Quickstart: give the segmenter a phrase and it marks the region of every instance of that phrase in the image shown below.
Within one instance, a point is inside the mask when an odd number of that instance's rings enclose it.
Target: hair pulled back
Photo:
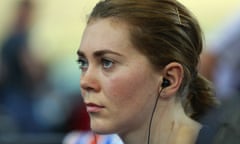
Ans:
[[[184,72],[184,76],[183,81],[177,94],[182,98],[185,111],[193,118],[196,119],[216,104],[211,84],[203,77],[198,74],[197,66],[199,61],[200,54],[203,46],[202,34],[201,29],[196,19],[192,15],[190,11],[180,3],[175,0],[105,0],[98,3],[93,10],[90,16],[88,23],[98,19],[107,18],[115,19],[128,24],[129,28],[131,41],[136,48],[138,50],[147,57],[156,70],[161,70],[168,64],[172,62],[178,62],[183,66]]]

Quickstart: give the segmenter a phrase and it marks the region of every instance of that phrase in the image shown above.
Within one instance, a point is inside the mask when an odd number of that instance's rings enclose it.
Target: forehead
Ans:
[[[132,43],[130,41],[129,28],[126,23],[122,22],[119,20],[114,19],[110,18],[105,18],[107,19],[98,19],[90,21],[87,26],[83,34],[82,40],[81,42],[80,49],[83,50],[86,48],[106,48],[125,47],[133,47]]]

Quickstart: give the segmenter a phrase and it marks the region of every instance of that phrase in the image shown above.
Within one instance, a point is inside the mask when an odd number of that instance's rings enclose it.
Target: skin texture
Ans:
[[[90,113],[91,125],[92,130],[99,133],[110,133],[115,132],[124,134],[135,129],[136,131],[144,126],[145,128],[150,116],[149,112],[152,108],[153,103],[158,93],[158,88],[160,81],[160,77],[159,72],[154,71],[146,57],[140,53],[134,48],[129,40],[129,36],[126,24],[107,19],[99,20],[88,25],[83,35],[82,42],[79,51],[80,59],[82,58],[88,63],[87,66],[82,69],[81,86],[83,93],[89,92],[88,96],[83,97],[86,103],[91,102],[105,107],[100,112],[94,113]],[[106,59],[114,62],[109,64],[103,60]],[[110,65],[107,69],[103,66]],[[95,54],[100,53],[102,54]]]

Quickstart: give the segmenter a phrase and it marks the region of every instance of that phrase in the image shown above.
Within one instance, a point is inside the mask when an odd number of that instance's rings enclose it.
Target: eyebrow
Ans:
[[[106,54],[113,54],[119,56],[124,56],[119,53],[109,50],[98,50],[100,51],[96,51],[93,53],[94,57],[100,57]],[[83,52],[79,50],[77,51],[77,55],[81,57],[85,57],[85,56],[84,52]]]
[[[77,54],[79,57],[85,57],[85,54],[79,50],[78,49]]]

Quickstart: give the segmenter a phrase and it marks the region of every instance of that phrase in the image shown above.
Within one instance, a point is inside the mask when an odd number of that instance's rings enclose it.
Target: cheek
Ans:
[[[145,122],[152,109],[152,106],[154,102],[156,94],[156,80],[152,77],[144,72],[124,72],[124,74],[114,76],[104,80],[106,80],[103,86],[103,92],[105,97],[105,101],[109,109],[108,110],[110,117],[111,121],[114,121],[116,127],[120,129],[124,128],[123,132],[127,129],[134,129],[138,127]],[[141,116],[145,114],[145,117]]]
[[[107,92],[112,93],[109,96],[110,99],[115,101],[122,102],[128,101],[135,97],[136,97],[136,92],[138,89],[137,83],[140,82],[135,76],[130,77],[126,76],[121,76],[123,77],[114,77],[110,79],[109,79],[108,83],[110,83],[106,85],[106,89],[110,90]]]
[[[121,75],[115,76],[108,79],[104,87],[105,87],[105,96],[107,96],[110,101],[111,102],[116,104],[114,105],[118,105],[121,107],[125,106],[128,107],[132,107],[136,106],[137,107],[141,107],[145,103],[148,98],[149,100],[154,91],[155,83],[149,76],[145,75],[142,75],[146,72],[138,72],[140,71],[133,73],[125,73]]]

